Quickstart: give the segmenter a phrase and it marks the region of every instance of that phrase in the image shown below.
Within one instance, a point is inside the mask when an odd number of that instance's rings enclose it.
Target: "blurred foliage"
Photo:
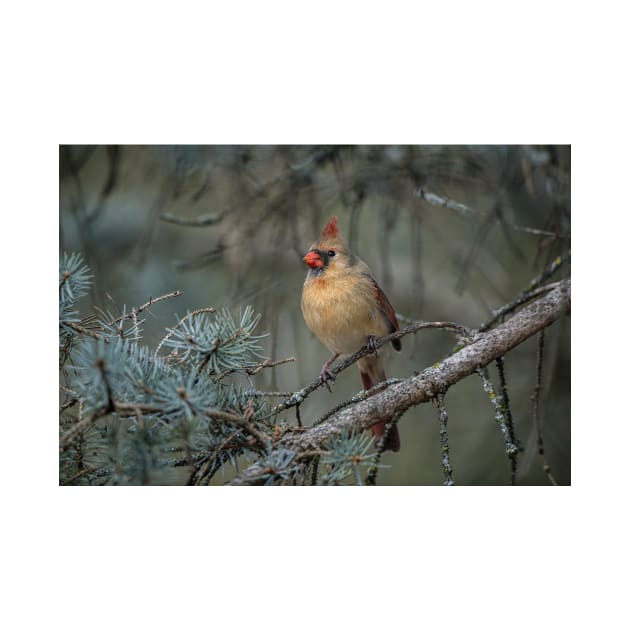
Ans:
[[[106,404],[107,389],[95,365],[101,361],[122,380],[114,395],[145,404],[170,401],[168,431],[147,421],[128,443],[129,428],[138,425],[137,413],[122,421],[110,415],[86,428],[82,440],[101,444],[89,451],[115,462],[137,462],[79,476],[77,482],[98,479],[113,483],[182,483],[197,474],[164,466],[164,450],[173,438],[209,450],[230,436],[229,431],[210,431],[211,421],[199,423],[199,409],[208,404],[243,409],[261,397],[242,398],[245,390],[297,390],[316,375],[327,353],[304,327],[298,307],[304,272],[301,256],[332,214],[338,214],[346,240],[370,266],[403,319],[447,319],[477,328],[560,256],[570,255],[570,146],[60,146],[60,251],[80,251],[91,271],[76,257],[60,257],[60,268],[72,274],[60,289],[61,385],[81,388],[81,418]],[[451,465],[455,483],[509,483],[510,471],[492,407],[478,380],[468,379],[448,394]],[[567,319],[548,330],[541,408],[548,460],[560,483],[570,483],[570,343]],[[383,454],[387,466],[378,472],[378,483],[441,483],[439,420],[430,408],[409,411],[400,423],[403,447],[399,455]],[[535,386],[536,345],[527,343],[506,356],[505,367],[516,434],[524,448],[517,478],[518,483],[548,483],[537,455],[530,396]],[[388,370],[404,377],[437,361],[453,349],[442,336],[428,334],[404,340],[402,356],[388,362]],[[361,386],[349,369],[339,378],[333,395],[319,391],[301,406],[302,421],[309,425],[337,402],[351,397]],[[178,289],[184,296],[146,308],[141,324],[128,306]],[[202,367],[215,377],[239,362],[235,373],[224,375],[211,396],[194,378]],[[274,358],[296,356],[295,368],[279,366],[248,373],[265,355]],[[238,449],[224,449],[209,468],[239,467]],[[242,338],[223,350],[208,354],[212,344],[250,326]],[[62,435],[77,419],[78,404],[61,412]],[[67,450],[62,457],[63,480],[80,474]],[[169,379],[156,378],[154,394],[133,390],[132,382],[150,381],[168,371]],[[211,306],[221,310],[181,320],[174,309],[194,310]],[[175,332],[163,343],[171,354],[158,359],[154,350],[170,329]],[[181,387],[192,394],[192,407],[175,399]],[[287,457],[266,468],[281,471],[295,464]],[[264,339],[253,336],[253,327],[260,323],[270,334]],[[347,480],[328,462],[331,473],[318,479]],[[191,465],[183,455],[173,455],[182,469]],[[251,304],[236,320],[229,314]],[[79,296],[84,306],[83,319],[77,310]],[[62,408],[69,394],[62,389]]]

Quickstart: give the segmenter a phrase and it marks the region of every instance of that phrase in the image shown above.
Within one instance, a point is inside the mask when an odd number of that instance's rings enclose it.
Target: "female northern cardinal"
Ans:
[[[303,289],[301,305],[304,318],[308,326],[333,354],[332,358],[324,364],[320,373],[323,382],[334,377],[328,368],[337,357],[354,353],[367,344],[374,352],[360,359],[358,366],[365,391],[386,378],[382,358],[375,353],[374,340],[399,329],[394,309],[373,277],[366,263],[351,252],[341,238],[336,216],[331,218],[323,230],[320,239],[313,244],[303,259],[310,268],[307,274]],[[384,450],[398,451],[400,447],[399,429],[394,425],[384,445]],[[372,432],[378,442],[384,432],[387,421],[372,426]],[[398,352],[401,348],[401,341],[397,339],[392,341],[392,345]]]

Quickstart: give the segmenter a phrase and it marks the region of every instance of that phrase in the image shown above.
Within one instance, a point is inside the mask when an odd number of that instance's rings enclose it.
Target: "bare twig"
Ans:
[[[510,457],[515,456],[518,452],[518,448],[511,439],[507,424],[503,402],[500,397],[496,393],[486,367],[477,369],[479,375],[482,380],[484,390],[487,394],[495,410],[495,414],[494,418],[500,429],[504,442],[506,454]]]
[[[72,397],[74,398],[70,398],[60,405],[59,412],[60,414],[67,409],[71,407],[80,399]]]
[[[283,359],[275,360],[267,359],[254,366],[249,367],[245,368],[245,372],[249,375],[255,375],[259,372],[264,368],[274,367],[277,366],[292,362],[296,362],[294,357],[287,357]]]
[[[477,216],[481,216],[481,213],[464,204],[445,197],[440,196],[421,187],[415,191],[415,195],[434,205],[448,208],[467,218]]]
[[[273,397],[286,398],[292,396],[294,392],[279,392],[281,391],[270,392],[255,390],[248,390],[244,392],[244,396],[263,397]]]
[[[276,360],[266,359],[259,363],[245,368],[240,367],[238,368],[231,368],[226,370],[216,377],[217,380],[221,380],[228,375],[235,372],[241,372],[251,376],[258,374],[262,369],[266,368],[273,367],[291,362],[295,362],[295,357],[287,357],[287,358]],[[261,392],[260,395],[281,395],[279,392],[266,394],[268,393]],[[288,394],[290,397],[291,393]]]
[[[541,285],[563,265],[570,257],[570,254],[565,257],[560,256],[556,257],[550,266],[530,282],[530,286],[522,292],[511,302],[494,311],[492,318],[480,326],[478,332],[484,332],[489,329],[507,315],[523,304],[543,293],[554,289],[558,286],[558,282],[542,287]]]
[[[180,290],[176,290],[174,291],[155,298],[151,298],[144,304],[138,307],[134,307],[127,315],[119,317],[108,324],[111,326],[116,325],[126,319],[136,319],[138,314],[155,304],[164,300],[181,296],[184,292]]]
[[[92,473],[102,467],[100,466],[92,466],[94,467],[84,468],[70,478],[66,480],[60,480],[60,485],[71,485],[75,481],[80,478],[84,476]]]
[[[231,424],[235,425],[251,435],[258,443],[265,453],[269,450],[271,443],[271,439],[260,431],[250,422],[243,417],[233,413],[217,409],[206,410],[205,415],[210,418],[220,419]]]
[[[91,329],[85,327],[78,324],[74,322],[66,321],[61,322],[66,326],[81,334],[87,335],[92,337],[96,339],[100,339],[100,334]]]
[[[452,467],[450,461],[450,455],[448,437],[448,429],[447,425],[448,421],[448,414],[444,402],[444,394],[440,391],[436,396],[436,402],[439,410],[440,432],[441,462],[444,480],[442,485],[449,486],[454,485],[454,482],[452,478]]]
[[[316,486],[317,482],[319,466],[320,456],[316,455],[311,462],[312,469],[311,470],[311,475],[310,482],[311,480],[311,485]]]
[[[483,216],[483,213],[467,205],[439,195],[420,187],[415,191],[415,195],[433,205],[447,208],[454,211],[461,216],[467,218],[479,218]],[[548,236],[556,238],[568,239],[571,238],[570,234],[556,232],[509,223],[502,220],[504,227],[538,236]]]
[[[106,392],[107,398],[106,409],[106,413],[110,412],[114,410],[114,404],[111,386],[110,385],[106,370],[106,363],[102,358],[98,358],[96,364],[97,369],[98,367]]]
[[[563,239],[570,239],[571,235],[566,233],[554,232],[547,230],[522,226],[515,224],[508,224],[514,230],[541,236],[546,236]]]
[[[499,357],[496,361],[500,381],[501,395],[505,412],[505,420],[510,441],[517,447],[518,451],[509,454],[511,462],[511,485],[516,485],[517,467],[517,456],[521,449],[515,435],[513,419],[511,409],[507,387],[507,383],[505,374],[504,357]]]
[[[74,441],[85,428],[92,424],[98,419],[110,413],[109,409],[105,406],[87,416],[75,424],[64,434],[60,438],[60,452],[64,452]]]
[[[65,283],[72,275],[72,273],[66,270],[63,274],[62,278],[59,284],[59,290],[61,291],[62,288]]]
[[[394,414],[394,415],[387,424],[383,433],[376,445],[376,456],[368,471],[368,475],[366,477],[365,484],[373,486],[376,485],[376,476],[379,469],[380,460],[384,450],[384,448],[394,427],[405,413],[402,411]]]
[[[297,424],[299,428],[303,428],[300,412],[300,406],[299,404],[295,406],[295,408]]]
[[[544,329],[539,332],[539,340],[537,354],[536,384],[533,396],[533,414],[538,451],[543,463],[543,470],[547,476],[552,485],[557,486],[557,482],[551,471],[551,469],[546,460],[542,432],[542,424],[540,416],[540,396],[542,385],[542,368],[544,349],[544,344],[545,338]]]
[[[205,214],[192,218],[182,217],[169,213],[163,213],[160,217],[161,220],[167,222],[179,225],[197,227],[214,225],[222,220],[228,212],[228,210],[224,210],[217,214]]]
[[[228,445],[232,441],[243,432],[243,429],[237,429],[225,439],[215,448],[213,448],[211,453],[201,458],[194,467],[192,472],[187,482],[187,485],[200,485],[204,478],[208,476],[208,483],[221,464],[217,464],[217,459],[220,454]]]

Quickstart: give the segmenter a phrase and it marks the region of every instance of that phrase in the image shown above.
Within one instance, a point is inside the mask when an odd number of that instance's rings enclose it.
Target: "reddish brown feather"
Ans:
[[[333,216],[329,221],[324,228],[322,232],[322,238],[336,238],[339,236],[338,221],[337,216]]]
[[[399,330],[399,324],[398,324],[395,311],[393,307],[385,294],[376,282],[374,281],[376,292],[377,300],[383,311],[392,325],[395,330]]]
[[[376,294],[377,301],[382,313],[384,314],[390,325],[391,333],[400,329],[399,324],[397,320],[395,311],[385,294],[373,278],[372,280]],[[401,348],[401,341],[398,339],[392,341],[392,345],[398,352]]]

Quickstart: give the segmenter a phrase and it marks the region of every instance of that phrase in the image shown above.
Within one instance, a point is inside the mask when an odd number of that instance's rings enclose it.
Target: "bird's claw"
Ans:
[[[325,385],[329,392],[332,391],[328,383],[328,380],[335,381],[336,375],[329,370],[327,365],[324,365],[320,373],[320,380],[323,385]]]
[[[367,348],[369,353],[374,355],[377,351],[376,343],[376,339],[373,335],[369,335],[367,339]]]

